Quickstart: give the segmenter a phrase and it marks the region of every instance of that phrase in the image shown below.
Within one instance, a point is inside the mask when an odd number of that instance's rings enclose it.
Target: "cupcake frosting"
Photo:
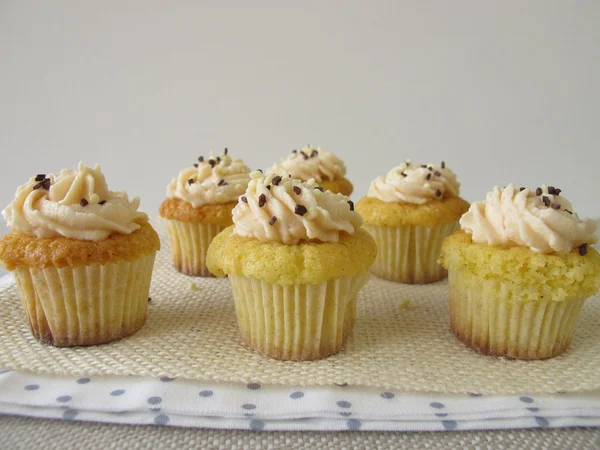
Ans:
[[[250,170],[241,159],[232,159],[225,148],[224,153],[216,157],[211,153],[209,158],[200,157],[197,163],[191,167],[181,170],[178,176],[172,180],[167,189],[167,198],[178,198],[196,207],[207,205],[221,204],[236,201],[245,190],[248,184]]]
[[[597,243],[597,224],[591,220],[581,220],[573,210],[570,202],[562,195],[561,190],[550,186],[539,187],[533,191],[525,188],[517,188],[512,183],[503,189],[496,186],[493,190],[487,194],[486,200],[473,203],[467,213],[462,216],[460,223],[462,229],[472,236],[473,242],[492,245],[529,247],[535,253],[554,253],[565,254],[579,247],[581,255],[587,253],[587,244]]]
[[[233,211],[234,234],[258,239],[262,241],[274,241],[289,245],[293,245],[303,240],[316,240],[324,242],[337,242],[342,232],[352,234],[363,224],[360,215],[354,211],[354,206],[349,197],[328,191],[323,192],[312,179],[305,183],[293,178],[285,172],[265,176],[260,172],[253,172],[246,191]]]
[[[346,173],[346,168],[343,162],[331,152],[321,148],[308,145],[299,150],[294,150],[291,155],[284,158],[273,166],[266,172],[275,174],[285,172],[289,174],[294,178],[306,181],[310,179],[314,179],[318,183],[325,181],[330,181],[339,179],[344,177]]]
[[[64,169],[57,175],[39,174],[17,189],[16,196],[12,203],[1,212],[12,231],[34,234],[37,238],[52,238],[61,236],[74,239],[95,241],[104,240],[114,233],[129,234],[140,228],[139,221],[147,221],[147,215],[138,211],[140,200],[136,197],[130,202],[126,193],[109,190],[99,165],[91,168],[80,162],[77,170]]]
[[[445,163],[438,164],[416,165],[409,160],[389,171],[387,175],[377,177],[369,187],[368,196],[390,203],[403,202],[417,204],[423,204],[433,200],[459,196],[459,184],[454,173],[446,167]]]

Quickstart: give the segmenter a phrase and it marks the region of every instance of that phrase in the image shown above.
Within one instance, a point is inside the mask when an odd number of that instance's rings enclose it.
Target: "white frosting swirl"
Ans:
[[[306,181],[313,179],[317,182],[338,180],[344,177],[346,173],[346,168],[343,162],[331,152],[319,147],[309,145],[304,147],[299,151],[294,150],[292,154],[284,158],[266,171],[273,174],[285,172],[289,174],[294,178]]]
[[[178,198],[196,207],[207,205],[221,204],[234,201],[244,192],[248,184],[250,170],[241,159],[232,159],[228,154],[224,153],[217,158],[211,153],[210,157],[199,162],[196,167],[191,167],[181,170],[178,176],[172,180],[167,189],[167,198]]]
[[[276,241],[288,245],[293,245],[303,240],[316,240],[324,242],[338,242],[341,232],[352,234],[362,225],[361,216],[353,210],[354,206],[349,197],[327,191],[323,193],[312,179],[306,182],[291,178],[285,171],[278,175],[271,174],[266,177],[260,172],[253,172],[246,192],[233,210],[234,234],[256,238],[262,241]]]
[[[125,192],[109,191],[99,165],[91,168],[80,162],[77,170],[64,169],[57,175],[51,174],[44,176],[32,177],[28,182],[17,189],[16,196],[12,203],[1,212],[12,231],[34,234],[37,238],[52,238],[61,236],[81,240],[99,241],[108,238],[112,233],[129,234],[140,228],[138,221],[144,221],[148,219],[147,215],[137,211],[140,201],[137,197],[130,202]]]
[[[554,253],[564,254],[583,244],[592,244],[598,241],[596,234],[597,224],[589,219],[582,221],[572,209],[571,203],[553,188],[544,187],[539,188],[540,196],[528,189],[520,191],[511,184],[503,189],[496,186],[486,197],[485,201],[475,202],[459,221],[463,230],[472,235],[472,240],[477,243],[492,245],[529,247],[534,253]],[[549,190],[555,194],[549,194]]]
[[[416,165],[408,161],[389,171],[387,175],[377,177],[370,185],[368,195],[389,203],[403,202],[417,204],[423,204],[433,200],[448,197],[455,197],[459,195],[459,184],[454,173],[449,169],[445,167],[445,163],[438,164]]]

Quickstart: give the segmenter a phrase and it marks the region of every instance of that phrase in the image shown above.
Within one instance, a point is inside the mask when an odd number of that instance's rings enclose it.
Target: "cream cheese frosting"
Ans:
[[[533,252],[566,254],[579,246],[581,254],[585,254],[588,244],[595,244],[598,240],[596,235],[597,225],[593,220],[581,220],[573,210],[571,203],[562,195],[561,190],[550,186],[542,186],[533,191],[525,188],[517,188],[512,183],[503,189],[497,186],[486,195],[486,200],[473,203],[468,211],[460,220],[461,228],[472,236],[472,240],[477,243],[492,245],[529,247]]]
[[[289,245],[294,245],[301,241],[313,240],[325,242],[338,242],[342,232],[352,234],[363,224],[360,215],[354,211],[354,205],[349,197],[328,191],[324,192],[316,184],[314,179],[304,182],[293,178],[285,171],[278,174],[270,174],[265,176],[260,172],[250,173],[251,180],[246,191],[233,211],[234,234],[258,239],[262,241],[274,241]]]
[[[140,228],[139,221],[147,221],[147,215],[138,211],[140,200],[136,197],[130,202],[126,193],[109,190],[99,165],[92,168],[80,162],[77,170],[64,169],[58,175],[50,174],[39,174],[17,189],[15,200],[1,212],[12,231],[34,234],[37,238],[52,238],[61,236],[74,239],[95,241],[104,240],[114,233],[129,234]]]
[[[219,156],[215,156],[211,153],[209,158],[200,157],[199,162],[188,168],[181,170],[178,176],[172,180],[167,189],[167,198],[178,198],[196,207],[213,204],[221,204],[236,201],[241,194],[245,191],[249,181],[250,170],[241,159],[232,159],[225,148],[224,153]]]
[[[340,179],[344,177],[346,173],[346,168],[343,162],[331,152],[319,147],[308,145],[303,147],[300,151],[294,150],[291,155],[287,156],[267,170],[267,173],[280,173],[285,172],[298,179],[305,181],[313,179],[318,183],[325,181],[331,181]]]
[[[403,202],[417,204],[423,204],[436,199],[459,196],[459,184],[454,173],[446,167],[445,163],[417,165],[408,160],[406,162],[390,170],[387,175],[378,177],[372,181],[368,191],[368,196],[377,198],[388,203]]]

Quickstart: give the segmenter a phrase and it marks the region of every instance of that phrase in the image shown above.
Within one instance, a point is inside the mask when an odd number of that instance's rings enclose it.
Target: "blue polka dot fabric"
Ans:
[[[281,430],[406,431],[444,431],[517,428],[542,428],[584,426],[600,426],[600,393],[521,394],[510,396],[490,396],[475,392],[466,392],[461,395],[414,394],[386,389],[363,388],[340,382],[327,387],[296,387],[265,385],[254,382],[243,384],[203,383],[163,376],[158,378],[116,377],[77,377],[38,375],[0,368],[0,413],[65,420],[167,426],[240,429],[256,432]]]

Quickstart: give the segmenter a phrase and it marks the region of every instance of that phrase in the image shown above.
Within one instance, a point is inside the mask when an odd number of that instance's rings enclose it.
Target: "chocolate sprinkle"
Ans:
[[[298,195],[302,194],[301,193],[301,188],[298,186],[294,186],[293,189],[294,193]]]
[[[573,212],[567,209],[564,209],[564,211],[570,214],[573,214]]]
[[[525,190],[527,188],[523,187],[520,187],[519,191],[521,192]]]
[[[107,201],[105,200],[103,200],[97,203],[100,205],[104,205]]]
[[[224,155],[227,155],[228,153],[228,148],[225,148],[224,151]]]
[[[51,186],[51,180],[48,178],[47,178],[43,181],[42,182],[42,187],[47,190],[49,190]]]
[[[226,186],[229,184],[223,179],[221,179],[218,184],[218,186]]]
[[[422,164],[421,167],[423,168],[427,168],[427,165],[426,164]]]
[[[430,180],[431,178],[431,173],[428,173],[425,178],[427,179],[425,180]]]
[[[242,196],[241,199],[242,202],[247,203],[248,203],[247,197],[246,196]]]
[[[152,299],[151,297],[148,297],[148,303],[151,303]]]
[[[269,224],[269,225],[273,225],[277,220],[277,218],[278,217],[274,216],[270,219]]]
[[[295,149],[293,150],[292,151],[293,154],[297,154],[298,152],[299,151]]]
[[[436,177],[440,177],[441,175],[442,174],[438,171],[435,171],[434,174]]]
[[[303,216],[308,212],[306,207],[302,205],[298,204],[297,204],[294,211],[297,215]]]
[[[83,197],[80,201],[80,205],[83,207],[87,206],[90,203],[84,198]]]
[[[271,188],[271,185],[267,185],[266,187],[270,192]]]
[[[324,191],[323,187],[319,186],[315,186],[314,189],[316,190],[320,190],[318,191],[324,192]]]
[[[353,201],[349,200],[348,203],[350,207],[350,210],[353,211],[354,211],[354,205]]]
[[[542,193],[543,192],[541,188],[539,187],[537,187],[535,192],[536,196],[540,196]]]
[[[311,153],[310,157],[312,158],[317,157],[319,153],[318,152],[317,150],[313,150]]]
[[[304,160],[308,160],[309,158],[309,156],[305,153],[302,151],[299,152],[302,154]]]
[[[265,194],[261,194],[259,197],[258,207],[263,207],[266,203],[266,198]]]
[[[46,175],[44,174],[39,174],[35,177],[35,181],[38,182],[43,181],[46,177]]]
[[[553,195],[561,195],[559,194],[563,191],[561,189],[557,188],[555,190],[555,194]]]
[[[586,255],[588,252],[587,243],[580,245],[579,249],[579,254],[582,256]]]
[[[442,161],[441,164],[441,168],[444,169],[445,169],[446,166],[444,161]]]
[[[199,165],[198,163],[194,163],[193,165],[196,169],[197,167],[198,169]]]
[[[282,180],[282,177],[280,176],[276,176],[272,178],[272,184],[276,186],[278,186]]]
[[[221,161],[221,159],[218,155],[216,159],[217,163],[220,163]]]
[[[209,159],[208,162],[211,166],[213,169],[216,164],[216,161],[212,159]]]
[[[548,189],[548,194],[553,195],[555,195],[555,187],[551,186],[548,186],[547,191]]]
[[[552,202],[551,207],[552,209],[559,210],[561,206],[559,204],[553,203]]]
[[[204,157],[202,156],[201,155],[198,159],[199,162],[203,162],[204,161]]]
[[[41,188],[44,184],[43,180],[42,182],[39,183],[33,186],[33,190],[36,190]]]
[[[263,170],[261,169],[257,169],[257,171],[258,171],[262,173],[263,173]]]
[[[407,177],[408,176],[405,172],[401,172],[401,174],[403,177]]]
[[[191,179],[188,179],[188,185],[190,185],[194,183],[194,182],[193,178],[189,178]]]
[[[543,196],[542,199],[543,204],[548,207],[551,205],[551,201],[550,200],[547,196]]]
[[[438,188],[435,193],[437,197],[441,197],[442,195],[442,193]]]

